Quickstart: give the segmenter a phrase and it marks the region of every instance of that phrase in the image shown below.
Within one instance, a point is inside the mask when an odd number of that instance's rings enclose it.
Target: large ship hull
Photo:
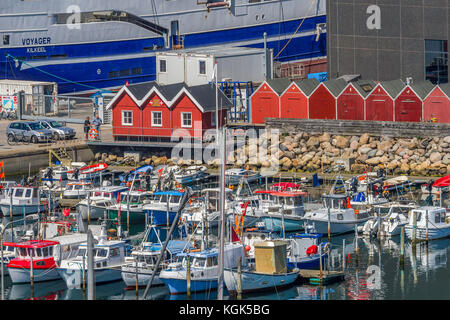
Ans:
[[[156,2],[156,9],[150,10],[147,1],[131,5],[117,0],[113,0],[107,5],[117,11],[132,14],[145,23],[154,23],[166,29],[167,34],[158,34],[147,29],[141,25],[114,20],[79,24],[79,29],[68,24],[61,17],[69,5],[78,5],[82,13],[106,10],[99,4],[88,3],[82,0],[72,1],[23,3],[18,5],[13,1],[0,10],[0,27],[2,34],[10,36],[7,46],[0,43],[0,77],[9,79],[58,82],[58,93],[92,92],[98,89],[121,87],[125,82],[135,83],[156,80],[156,53],[179,47],[178,39],[182,38],[181,48],[202,52],[213,46],[221,45],[260,48],[264,47],[263,34],[267,33],[267,47],[272,49],[276,61],[283,62],[299,61],[326,57],[326,36],[324,30],[318,38],[316,32],[317,26],[326,23],[325,2],[318,0],[316,5],[310,7],[308,3],[299,0],[277,1],[265,1],[258,3],[236,2],[235,8],[215,8],[208,10],[193,1]],[[18,22],[26,16],[26,24]],[[113,77],[110,72],[117,72]],[[11,56],[20,59],[15,61]],[[123,70],[129,71],[122,75]]]

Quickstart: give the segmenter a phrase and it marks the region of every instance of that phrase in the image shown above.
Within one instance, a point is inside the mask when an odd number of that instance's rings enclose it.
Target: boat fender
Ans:
[[[308,256],[311,255],[317,254],[318,250],[318,249],[317,245],[313,245],[309,247],[308,247],[306,251],[306,253]]]

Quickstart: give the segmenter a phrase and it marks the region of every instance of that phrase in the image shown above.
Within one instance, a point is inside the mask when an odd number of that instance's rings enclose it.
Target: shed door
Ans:
[[[397,106],[396,104],[396,116],[395,120],[397,121],[414,122],[420,122],[422,113],[421,107],[421,103],[417,101],[406,99],[408,100],[401,100]]]
[[[374,100],[367,104],[367,114],[366,116],[367,120],[380,121],[392,121],[392,111],[388,110],[387,102],[384,100]]]

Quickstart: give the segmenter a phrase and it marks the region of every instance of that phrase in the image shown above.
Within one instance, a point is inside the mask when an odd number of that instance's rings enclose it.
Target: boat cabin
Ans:
[[[138,191],[125,191],[120,193],[120,202],[123,206],[123,204],[127,205],[129,201],[130,206],[137,206],[145,204],[150,203],[150,198],[149,200],[150,193]]]
[[[56,241],[44,240],[32,240],[19,243],[10,243],[15,249],[15,258],[10,261],[7,267],[20,268],[30,268],[31,256],[33,259],[33,268],[42,269],[50,268],[55,266],[54,253],[60,243]]]
[[[219,211],[220,207],[220,188],[206,188],[208,189],[203,189],[201,192],[203,198],[208,197],[208,211],[211,212]],[[227,208],[231,205],[229,204],[234,201],[232,190],[233,189],[225,188],[225,208]]]
[[[446,208],[440,207],[421,207],[411,211],[409,215],[409,223],[411,226],[414,225],[414,212],[416,215],[417,227],[425,228],[428,220],[428,228],[439,227],[439,225],[446,225]]]
[[[110,266],[116,266],[120,264],[124,261],[126,254],[125,249],[127,245],[122,241],[108,241],[107,244],[100,242],[94,246],[94,258],[95,268],[104,268]],[[74,260],[82,260],[84,255],[86,262],[87,260],[87,243],[79,244],[79,248],[75,257]]]
[[[14,187],[10,188],[5,200],[9,201],[12,191],[12,204],[15,205],[20,205],[37,204],[38,190],[38,188],[32,187]]]
[[[342,194],[333,194],[329,195],[323,195],[322,197],[322,201],[325,208],[328,208],[338,210],[344,210],[348,208],[349,198],[346,196]]]
[[[291,236],[289,240],[290,240],[290,250],[288,250],[288,258],[293,261],[296,261],[296,258],[302,258],[307,256],[307,250],[312,246],[319,246],[318,240],[323,235],[319,233],[302,233],[296,234]]]

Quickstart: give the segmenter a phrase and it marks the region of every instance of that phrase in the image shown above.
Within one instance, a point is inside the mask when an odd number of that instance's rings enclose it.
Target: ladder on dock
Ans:
[[[70,166],[71,161],[72,163],[72,159],[71,157],[68,153],[68,149],[73,150],[72,145],[67,143],[66,141],[62,140],[63,141],[59,141],[53,146],[48,148],[49,156],[49,167],[54,166],[53,161],[55,157],[60,163],[62,165]]]

